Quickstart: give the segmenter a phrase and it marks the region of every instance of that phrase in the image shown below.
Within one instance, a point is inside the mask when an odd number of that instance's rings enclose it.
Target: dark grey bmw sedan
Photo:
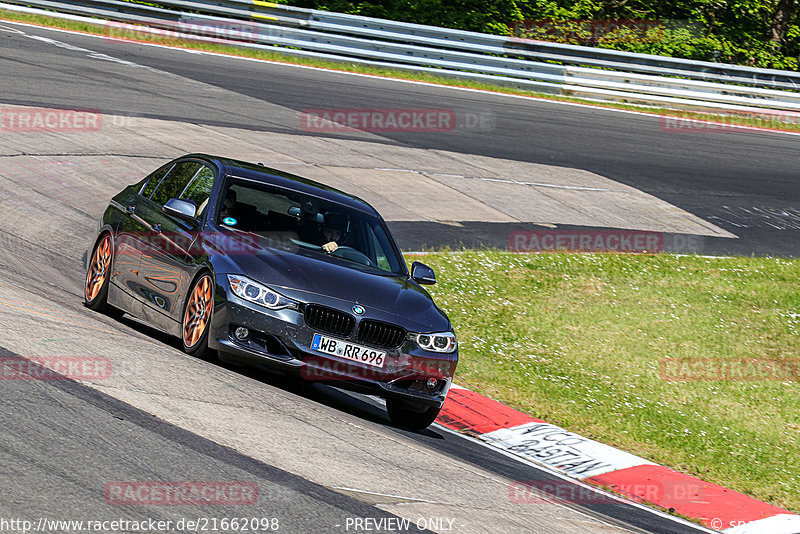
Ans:
[[[393,238],[379,213],[363,200],[319,183],[256,164],[193,153],[164,165],[138,183],[125,188],[110,201],[88,252],[84,300],[89,309],[114,313],[126,312],[182,339],[185,352],[201,356],[217,353],[220,359],[234,363],[276,367],[307,379],[380,395],[385,399],[389,416],[397,426],[422,430],[436,419],[451,384],[458,358],[456,336],[449,320],[422,285],[436,283],[432,269],[415,261],[410,272]]]

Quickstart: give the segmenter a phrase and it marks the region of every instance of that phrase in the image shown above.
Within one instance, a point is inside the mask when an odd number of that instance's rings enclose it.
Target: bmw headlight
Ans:
[[[417,334],[414,335],[416,343],[424,350],[432,352],[445,353],[451,353],[455,351],[457,347],[457,343],[455,334],[451,332],[441,332],[443,333]]]
[[[275,310],[286,308],[297,309],[297,302],[281,295],[275,291],[244,276],[227,274],[229,284],[234,294],[243,299],[268,308]]]

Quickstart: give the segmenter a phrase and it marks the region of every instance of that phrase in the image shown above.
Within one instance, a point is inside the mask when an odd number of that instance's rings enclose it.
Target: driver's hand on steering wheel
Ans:
[[[323,245],[322,246],[323,251],[324,251],[329,254],[333,253],[338,247],[337,243],[334,240]]]

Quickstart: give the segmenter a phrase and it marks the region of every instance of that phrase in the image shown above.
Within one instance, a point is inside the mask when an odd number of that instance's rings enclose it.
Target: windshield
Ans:
[[[274,188],[267,185],[233,178],[223,192],[217,211],[217,222],[220,226],[239,231],[255,234],[268,240],[269,246],[290,250],[302,251],[326,257],[353,267],[400,275],[404,274],[402,261],[393,245],[393,241],[379,218],[345,206],[302,193]]]

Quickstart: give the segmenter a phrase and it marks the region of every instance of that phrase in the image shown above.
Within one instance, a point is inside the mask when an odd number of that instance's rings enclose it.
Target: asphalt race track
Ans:
[[[132,68],[111,80],[104,76],[111,67],[96,60],[92,68],[70,75],[82,63],[81,52],[62,49],[62,61],[56,64],[25,61],[23,57],[37,58],[49,47],[44,43],[17,41],[17,56],[3,63],[4,78],[0,100],[8,103],[64,107],[90,107],[111,114],[161,118],[266,131],[335,138],[364,136],[303,131],[297,113],[307,109],[431,108],[453,110],[459,124],[448,132],[392,132],[369,136],[370,142],[493,157],[589,171],[656,196],[737,235],[740,239],[708,239],[697,252],[749,254],[797,255],[800,250],[800,213],[794,149],[798,141],[795,135],[704,130],[682,131],[664,119],[505,97],[319,71],[178,52],[106,39],[51,34],[52,38],[155,70]],[[486,223],[468,233],[495,246],[502,246],[509,231],[500,223]],[[207,84],[202,98],[195,98],[191,89],[184,90],[187,79]],[[449,245],[463,236],[454,236],[451,228],[441,227],[434,234]],[[215,98],[222,94],[237,95],[243,98]],[[135,90],[130,81],[138,80]],[[430,240],[428,246],[441,244]]]
[[[89,312],[81,304],[82,256],[108,197],[167,159],[189,151],[220,151],[259,160],[359,190],[384,213],[406,249],[461,243],[505,247],[511,230],[543,226],[610,228],[656,229],[675,235],[699,236],[697,250],[708,253],[797,255],[800,205],[793,176],[795,136],[767,133],[673,133],[658,118],[191,53],[0,23],[0,101],[3,105],[100,110],[107,121],[102,130],[86,132],[0,132],[0,225],[5,253],[0,258],[0,357],[95,356],[108,359],[113,373],[98,381],[1,381],[0,519],[75,519],[279,518],[281,532],[353,532],[356,518],[411,521],[438,532],[533,532],[537,533],[706,532],[690,523],[626,503],[517,503],[508,496],[513,480],[552,480],[555,474],[499,454],[437,426],[416,435],[392,428],[377,400],[255,371],[230,368],[184,356],[176,342],[129,317],[117,320]],[[260,499],[249,506],[122,506],[109,503],[103,489],[113,481],[243,481],[257,485]],[[321,132],[304,129],[298,113],[311,108],[424,108],[452,110],[457,126],[445,132]],[[564,213],[546,213],[547,201],[509,208],[510,187],[534,189],[529,185],[486,181],[494,173],[509,177],[533,168],[549,188],[563,190]],[[386,193],[372,176],[388,176],[401,186]],[[429,213],[453,211],[441,220]]]

